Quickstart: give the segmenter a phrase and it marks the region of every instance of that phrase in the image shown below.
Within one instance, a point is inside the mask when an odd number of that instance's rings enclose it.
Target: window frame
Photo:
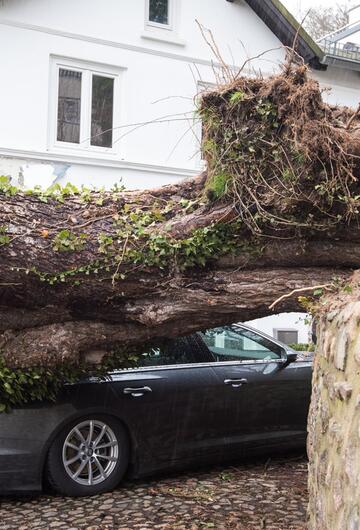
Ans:
[[[225,361],[198,363],[178,364],[170,365],[166,365],[139,367],[135,367],[116,369],[109,373],[115,375],[119,373],[138,372],[144,371],[148,372],[152,372],[160,370],[194,369],[201,368],[212,368],[222,366],[238,366],[258,364],[278,364],[283,365],[286,359],[284,358],[278,358],[280,359],[262,360],[254,360],[232,361]]]
[[[81,153],[109,155],[118,154],[120,148],[119,143],[114,135],[121,122],[121,78],[124,68],[69,58],[55,57],[51,56],[50,79],[50,84],[48,138],[48,151]],[[81,72],[82,76],[81,87],[80,116],[80,138],[79,143],[65,142],[57,139],[59,94],[59,73],[60,69]],[[92,84],[92,77],[95,75],[110,78],[114,80],[113,91],[113,130],[112,147],[106,147],[91,145]]]
[[[150,0],[145,0],[145,28],[154,28],[161,29],[169,31],[174,31],[174,0],[167,0],[168,4],[168,24],[157,23],[150,20]]]

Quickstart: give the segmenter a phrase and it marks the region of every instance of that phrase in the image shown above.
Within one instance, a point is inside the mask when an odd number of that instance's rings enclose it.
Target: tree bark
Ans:
[[[95,351],[108,351],[115,347],[136,344],[158,337],[182,335],[207,327],[269,315],[269,305],[279,297],[295,289],[330,282],[349,273],[352,267],[360,266],[360,251],[356,231],[352,231],[351,241],[331,239],[327,240],[259,240],[257,248],[241,248],[241,252],[212,258],[206,266],[181,270],[171,267],[165,270],[141,265],[116,264],[117,273],[124,272],[125,279],[113,281],[114,265],[107,272],[81,273],[53,284],[40,278],[38,274],[57,275],[99,259],[98,235],[113,236],[119,226],[113,222],[126,206],[129,211],[150,211],[157,203],[173,204],[171,215],[148,229],[165,234],[175,242],[190,235],[197,229],[218,221],[230,223],[233,216],[232,208],[224,206],[207,209],[201,206],[195,212],[184,215],[180,200],[193,197],[195,191],[203,187],[204,177],[158,190],[130,193],[104,194],[100,206],[96,193],[91,203],[82,203],[78,197],[67,198],[63,204],[50,199],[45,203],[37,197],[20,194],[0,197],[0,219],[11,239],[0,248],[0,349],[7,365],[13,367],[56,365],[88,358]],[[82,250],[62,252],[53,249],[54,237],[63,229],[86,235],[86,244]],[[295,296],[285,300],[278,309],[284,311],[300,309]],[[126,244],[122,241],[119,252]]]

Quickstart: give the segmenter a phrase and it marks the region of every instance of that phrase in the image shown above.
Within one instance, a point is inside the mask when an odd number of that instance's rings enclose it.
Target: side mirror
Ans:
[[[286,353],[286,357],[285,361],[283,365],[283,368],[285,368],[289,365],[297,360],[297,352],[287,351]]]

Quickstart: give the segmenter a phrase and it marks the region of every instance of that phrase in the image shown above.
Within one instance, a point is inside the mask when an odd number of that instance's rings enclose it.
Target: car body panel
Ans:
[[[218,395],[223,395],[223,410],[224,418],[222,424],[227,445],[231,446],[233,450],[240,444],[245,454],[250,446],[254,449],[271,444],[286,443],[291,440],[302,442],[306,439],[306,427],[308,404],[310,400],[311,386],[308,365],[302,368],[291,364],[285,367],[276,362],[243,364],[213,367],[219,381]],[[247,382],[239,386],[223,383],[230,380],[237,381],[245,380]]]
[[[113,376],[114,380],[113,386],[119,397],[119,408],[126,411],[126,415],[131,423],[134,435],[141,445],[143,462],[149,459],[171,461],[181,459],[194,449],[186,443],[190,432],[193,439],[206,438],[212,420],[208,413],[211,409],[210,405],[211,391],[215,378],[210,368],[193,366],[188,368],[178,367],[155,369],[149,371],[139,370],[137,374],[132,374],[131,385],[125,374]],[[146,385],[152,391],[140,397],[135,397],[123,394],[124,388],[141,388]],[[161,446],[161,454],[158,453]]]

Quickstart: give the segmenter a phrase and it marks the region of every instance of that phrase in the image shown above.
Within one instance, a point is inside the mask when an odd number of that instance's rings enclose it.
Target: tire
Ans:
[[[68,496],[88,496],[95,495],[113,490],[119,484],[127,469],[129,461],[129,442],[127,434],[120,422],[111,417],[96,414],[80,418],[70,423],[57,435],[48,452],[46,468],[46,477],[50,485],[56,492]]]

